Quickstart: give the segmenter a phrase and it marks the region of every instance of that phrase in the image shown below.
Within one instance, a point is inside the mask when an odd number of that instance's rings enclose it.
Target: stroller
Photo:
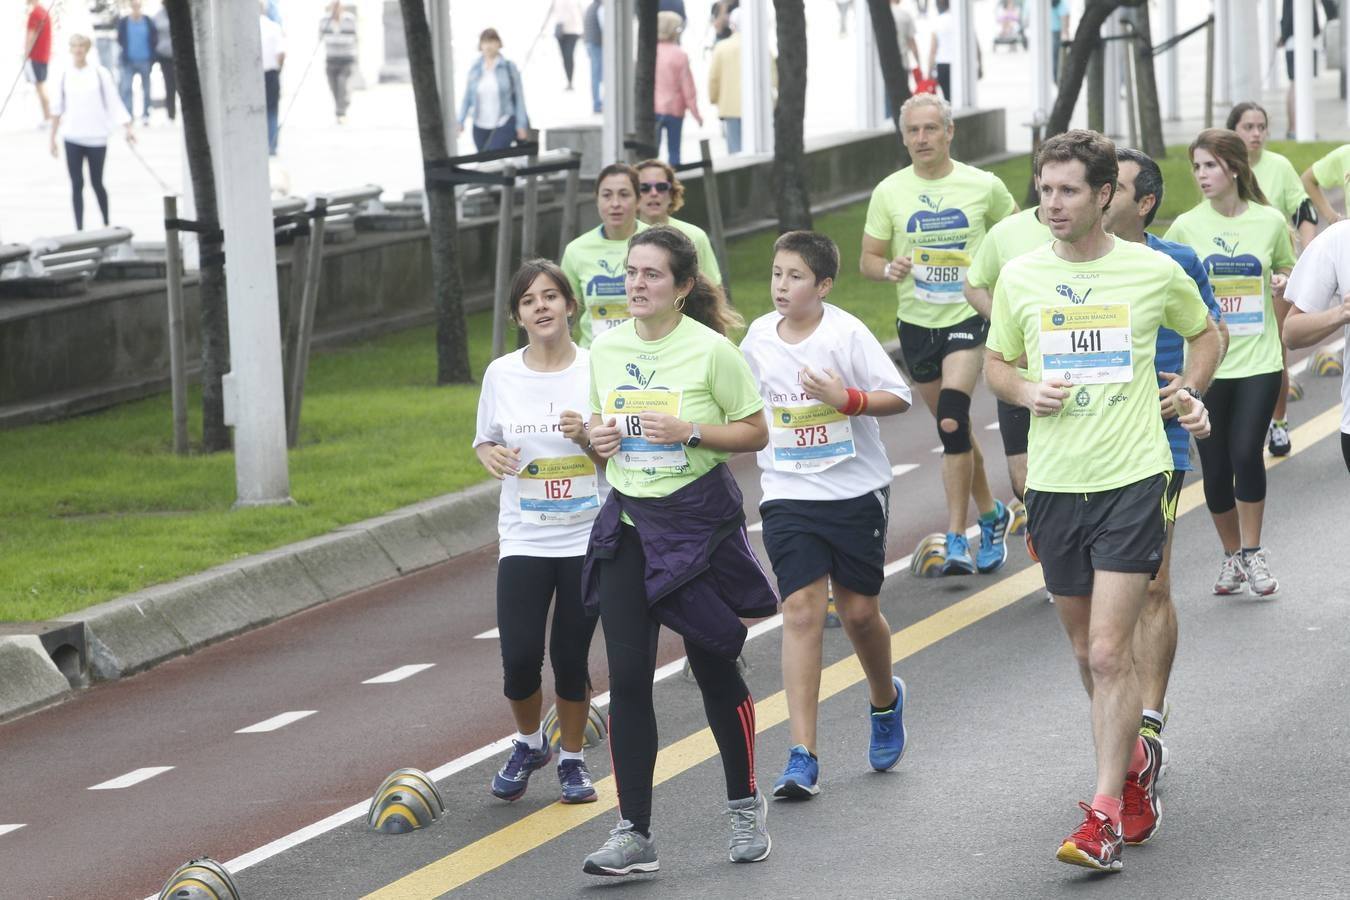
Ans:
[[[1008,46],[1015,50],[1020,46],[1025,51],[1029,45],[1025,30],[1025,0],[998,0],[995,11],[996,16],[997,30],[993,43],[995,50],[1001,45]]]

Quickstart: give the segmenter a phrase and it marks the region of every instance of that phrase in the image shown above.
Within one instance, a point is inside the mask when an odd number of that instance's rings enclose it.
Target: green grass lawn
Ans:
[[[293,507],[235,510],[233,459],[231,454],[176,456],[171,451],[171,404],[166,394],[60,423],[0,431],[0,465],[6,473],[0,499],[0,620],[46,619],[246,555],[309,537],[484,480],[472,449],[477,386],[436,387],[432,329],[422,328],[314,356],[309,373],[300,447],[289,454]],[[839,241],[843,270],[831,300],[860,316],[883,340],[894,336],[894,302],[887,290],[861,280],[856,269],[866,204],[860,203],[817,218],[815,227]],[[738,306],[748,320],[769,310],[768,277],[773,234],[759,234],[732,242],[729,280]],[[1168,188],[1160,220],[1168,220],[1200,200],[1182,147],[1162,162]],[[470,317],[473,372],[480,375],[486,365],[491,326],[486,313]],[[1024,197],[1028,166],[1024,156],[994,167],[1019,201]],[[1300,171],[1335,145],[1275,145]],[[192,393],[192,434],[199,434],[199,397]]]

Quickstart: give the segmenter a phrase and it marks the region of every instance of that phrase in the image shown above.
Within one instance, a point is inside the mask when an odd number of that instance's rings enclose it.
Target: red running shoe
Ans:
[[[1126,844],[1136,845],[1146,843],[1157,831],[1161,823],[1162,804],[1155,790],[1162,759],[1161,741],[1141,733],[1139,739],[1143,744],[1146,761],[1142,772],[1128,772],[1124,786],[1122,822],[1122,835]]]
[[[1112,826],[1108,816],[1080,801],[1079,806],[1086,813],[1084,823],[1062,843],[1056,855],[1059,861],[1100,871],[1117,872],[1124,868],[1121,856],[1122,840],[1118,830]]]

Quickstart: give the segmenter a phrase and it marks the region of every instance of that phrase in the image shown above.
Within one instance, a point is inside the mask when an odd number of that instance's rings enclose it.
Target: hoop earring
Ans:
[[[685,306],[685,296],[681,295],[676,298],[674,305],[674,309],[677,311],[683,311]]]

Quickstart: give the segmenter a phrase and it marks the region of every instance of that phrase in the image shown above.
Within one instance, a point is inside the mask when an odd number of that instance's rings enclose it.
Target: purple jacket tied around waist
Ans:
[[[645,556],[645,596],[656,620],[698,645],[729,660],[738,657],[748,632],[740,618],[762,618],[778,612],[778,599],[748,541],[744,527],[743,496],[725,463],[664,498],[650,499],[627,497],[614,489],[594,522],[582,577],[585,604],[592,613],[599,605],[597,560],[614,559],[622,527],[621,514],[626,512],[636,528]]]

